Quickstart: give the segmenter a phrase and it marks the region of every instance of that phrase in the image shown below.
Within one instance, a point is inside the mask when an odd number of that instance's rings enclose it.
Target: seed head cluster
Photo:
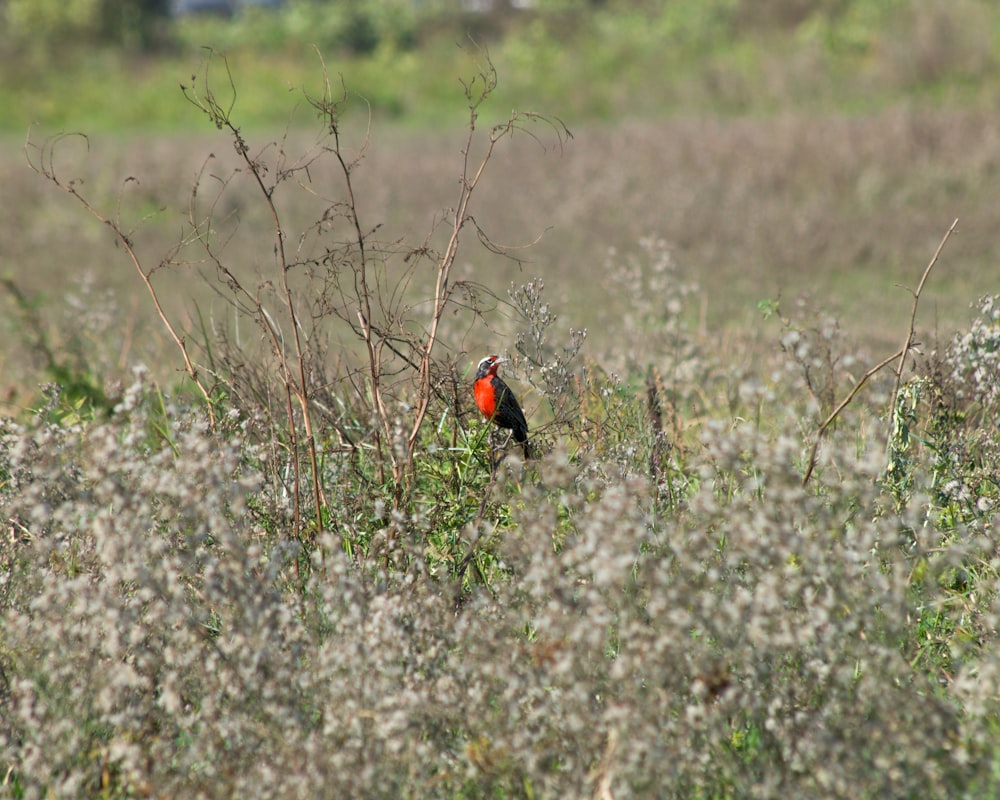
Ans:
[[[394,528],[392,561],[346,555],[344,539],[364,540],[359,522],[338,518],[311,542],[290,541],[279,529],[280,490],[261,476],[266,451],[238,415],[213,432],[196,410],[156,402],[156,385],[141,371],[107,419],[4,421],[0,433],[0,499],[5,527],[0,553],[3,636],[0,645],[0,752],[11,797],[79,796],[298,797],[583,797],[923,797],[986,796],[996,789],[992,734],[998,717],[997,578],[991,492],[976,475],[996,466],[984,432],[969,422],[953,446],[978,440],[981,461],[964,475],[965,493],[936,482],[944,452],[911,453],[908,492],[894,495],[877,434],[860,445],[847,431],[828,440],[815,481],[802,487],[801,410],[765,427],[750,421],[705,424],[685,446],[661,449],[661,470],[652,476],[646,456],[657,445],[647,419],[624,408],[642,402],[609,377],[605,436],[628,423],[637,437],[630,449],[610,441],[571,453],[553,446],[529,482],[515,466],[500,469],[493,492],[507,516],[483,522],[495,564],[486,581],[459,583],[428,546],[428,514],[391,511],[384,496],[371,499],[371,521]],[[939,363],[950,404],[994,402],[973,364],[981,349],[960,337]],[[917,416],[931,431],[942,427],[940,404]],[[747,397],[783,394],[759,378]]]

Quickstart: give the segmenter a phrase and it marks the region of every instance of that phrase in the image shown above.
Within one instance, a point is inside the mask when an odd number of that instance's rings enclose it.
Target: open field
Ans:
[[[242,312],[243,346],[197,242],[151,277],[209,384],[218,427],[212,433],[190,383],[179,390],[182,363],[111,232],[9,150],[3,169],[5,268],[24,297],[7,292],[6,409],[25,423],[5,422],[0,487],[10,533],[2,546],[5,618],[3,749],[11,795],[56,794],[255,796],[279,772],[286,797],[886,797],[977,797],[996,789],[996,639],[994,314],[969,327],[971,301],[990,290],[1000,143],[991,113],[899,109],[861,117],[688,118],[579,126],[561,147],[548,128],[502,141],[469,210],[494,243],[537,245],[497,256],[467,232],[453,275],[483,289],[443,317],[431,404],[409,468],[395,453],[421,391],[403,362],[378,379],[365,371],[363,340],[339,323],[326,346],[313,337],[304,360],[318,456],[315,502],[309,499],[308,436],[278,398],[297,385],[257,343],[252,310]],[[238,179],[215,195],[236,164],[223,136],[65,139],[54,161],[104,213],[113,214],[124,177],[137,175],[120,196],[122,229],[153,213],[129,238],[149,269],[180,239],[193,179],[211,151],[207,196],[233,277],[278,302],[273,233],[259,194]],[[406,262],[398,237],[439,248],[449,229],[440,211],[455,201],[462,131],[421,132],[375,129],[363,163],[353,171],[358,212],[385,225],[368,243],[387,258],[372,293],[388,310],[393,281],[408,275],[397,346],[422,341],[433,261]],[[491,468],[490,441],[469,408],[467,371],[487,347],[516,355],[512,374],[545,458],[534,465]],[[883,370],[828,431],[811,484],[801,484],[818,426],[864,370],[903,343],[911,300],[908,292],[954,217],[962,218],[921,298],[918,335],[943,353],[906,371],[891,425],[892,380]],[[304,258],[341,227],[303,240],[318,212],[313,188],[337,185],[336,165],[319,161],[277,201],[288,237]],[[309,332],[323,330],[322,271],[295,290]],[[24,407],[40,405],[37,382],[61,381],[32,422]],[[757,306],[780,295],[784,326]],[[284,145],[290,155],[315,143],[298,131]],[[359,276],[350,246],[337,269]],[[955,329],[972,330],[962,344],[947,346]],[[571,327],[590,329],[581,350]]]
[[[461,269],[495,291],[533,277],[544,278],[568,324],[590,329],[593,348],[617,348],[623,300],[604,269],[609,250],[628,251],[648,235],[664,239],[678,264],[680,277],[704,288],[701,326],[715,337],[774,338],[776,331],[757,312],[758,302],[781,297],[787,308],[806,295],[814,306],[838,317],[848,337],[874,354],[898,347],[911,309],[910,293],[944,232],[956,217],[959,228],[931,281],[919,319],[922,341],[946,338],[970,320],[970,306],[995,287],[995,255],[1000,244],[994,211],[1000,204],[1000,140],[996,115],[988,111],[918,110],[902,107],[863,116],[793,114],[759,118],[683,118],[579,126],[561,147],[553,138],[516,137],[500,146],[472,210],[488,235],[524,263],[492,254],[471,240],[462,252]],[[147,305],[131,267],[108,235],[65,196],[29,170],[18,142],[8,141],[3,150],[4,249],[1,268],[30,293],[40,291],[55,306],[82,276],[120,291],[120,302],[142,318]],[[136,235],[148,259],[156,259],[178,240],[192,185],[209,154],[221,155],[212,168],[226,164],[228,147],[222,136],[197,135],[91,137],[89,151],[78,141],[65,141],[58,150],[59,169],[82,178],[106,211],[114,208],[123,179],[134,175],[140,182],[124,187],[123,212],[130,225],[151,213]],[[381,237],[419,243],[454,200],[463,132],[459,127],[423,133],[386,124],[376,127],[356,179],[366,222],[383,224]],[[234,207],[249,206],[230,252],[247,265],[268,263],[268,229],[254,228],[253,208],[237,185],[226,198]],[[188,295],[204,299],[206,289],[193,271],[157,276],[174,309],[189,314]],[[315,208],[289,191],[291,229],[307,227]],[[307,151],[313,137],[304,132],[291,134],[289,151]],[[255,133],[251,144],[262,149],[277,138]],[[351,145],[360,147],[364,134],[347,135]],[[320,168],[313,178],[321,186],[326,176]]]
[[[198,81],[189,125],[165,109],[156,129],[109,131],[129,103],[111,106],[88,137],[55,135],[61,121],[0,141],[0,672],[0,797],[559,798],[904,798],[973,800],[1000,795],[1000,560],[998,556],[1000,308],[994,260],[1000,241],[1000,113],[989,96],[993,14],[980,2],[930,3],[921,15],[902,3],[835,3],[811,20],[797,1],[674,3],[646,30],[641,16],[595,13],[593,31],[564,29],[543,15],[494,48],[516,91],[531,92],[526,62],[548,65],[535,97],[557,98],[564,73],[551,58],[561,35],[596,45],[572,56],[596,90],[567,98],[569,123],[510,112],[510,88],[486,92],[472,133],[460,98],[410,113],[437,91],[429,81],[408,95],[384,76],[416,67],[376,51],[365,67],[384,81],[372,115],[317,94],[286,129],[253,90],[232,108]],[[528,459],[474,408],[470,372],[488,351],[511,356],[501,371],[523,405],[536,458]],[[629,52],[681,70],[650,91],[648,114]],[[913,325],[912,294],[940,243]],[[227,35],[269,37],[268,27],[243,27]],[[281,38],[252,40],[264,52],[281,51]],[[688,51],[661,54],[663,41],[687,42]],[[861,62],[872,89],[850,71]]]
[[[0,198],[5,209],[0,269],[30,292],[65,287],[65,276],[87,276],[121,291],[125,309],[139,287],[100,229],[24,167],[23,134],[30,124],[35,144],[66,130],[90,134],[90,152],[70,141],[59,150],[59,169],[87,178],[94,201],[113,209],[124,177],[137,177],[121,200],[128,224],[164,209],[144,223],[139,241],[154,260],[176,242],[194,180],[210,153],[230,160],[231,146],[176,88],[204,77],[207,45],[226,53],[237,84],[235,118],[261,153],[291,125],[290,151],[307,152],[316,130],[303,90],[314,98],[323,90],[320,51],[335,84],[342,74],[351,93],[345,147],[360,149],[371,109],[371,144],[356,174],[364,219],[386,237],[418,244],[455,197],[465,110],[458,80],[470,80],[490,55],[499,81],[482,110],[481,123],[501,122],[513,107],[566,120],[574,137],[561,145],[550,136],[518,136],[500,146],[472,209],[490,236],[526,262],[521,267],[474,246],[463,249],[460,265],[494,292],[533,276],[545,278],[565,321],[587,328],[613,350],[621,303],[603,278],[606,253],[634,248],[640,237],[664,238],[684,277],[705,288],[698,325],[722,339],[768,337],[755,308],[780,296],[788,310],[801,296],[841,319],[846,335],[860,347],[897,348],[909,311],[910,290],[951,220],[962,220],[920,315],[921,339],[948,334],[968,321],[970,305],[991,289],[998,166],[996,57],[1000,15],[978,0],[926,3],[920,12],[906,3],[845,2],[811,10],[795,0],[672,4],[656,13],[639,5],[586,14],[557,2],[520,15],[415,14],[404,5],[358,7],[383,45],[364,55],[345,47],[345,18],[333,5],[291,4],[286,14],[249,14],[234,21],[178,20],[164,49],[138,55],[75,43],[45,47],[14,25],[8,33],[0,126],[11,133],[0,148]],[[249,223],[233,243],[234,253],[247,267],[261,263],[270,247]],[[186,298],[200,282],[169,277],[162,290],[182,315],[192,313]],[[286,192],[292,227],[308,226],[316,209],[294,192]],[[228,96],[224,63],[215,56],[212,87]],[[226,201],[243,210],[242,187],[232,187]],[[129,315],[141,324],[143,305]]]

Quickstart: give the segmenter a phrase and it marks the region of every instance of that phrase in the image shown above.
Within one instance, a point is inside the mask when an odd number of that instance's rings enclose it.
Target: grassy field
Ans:
[[[597,347],[613,348],[627,301],[609,279],[606,264],[611,249],[626,253],[647,236],[665,239],[684,281],[697,282],[704,292],[697,325],[723,342],[731,337],[773,338],[777,330],[757,313],[758,303],[780,298],[790,314],[801,299],[838,317],[849,339],[873,355],[892,352],[905,336],[913,290],[944,232],[957,217],[960,230],[930,282],[919,320],[922,341],[932,346],[969,322],[973,303],[993,289],[997,232],[992,211],[998,206],[1000,153],[992,111],[918,109],[903,106],[858,118],[835,113],[754,118],[691,118],[580,124],[564,144],[518,136],[499,148],[472,210],[493,241],[515,248],[500,256],[470,242],[459,267],[496,292],[536,276],[546,281],[566,322],[589,330]],[[54,310],[77,279],[113,287],[133,317],[148,317],[148,307],[132,269],[105,232],[27,168],[18,143],[8,140],[5,164],[5,270],[29,293],[41,292]],[[135,236],[149,258],[158,258],[177,242],[195,176],[212,153],[214,169],[230,159],[225,139],[207,134],[95,135],[88,145],[68,140],[58,148],[59,168],[82,178],[106,211],[115,208],[120,190],[127,224],[143,223]],[[388,127],[373,129],[356,180],[366,222],[383,225],[379,236],[419,243],[454,200],[463,130],[457,125],[429,132]],[[194,267],[182,273],[156,276],[173,311],[190,317],[190,298],[207,299],[207,288]],[[269,236],[246,217],[230,251],[250,266],[268,262]],[[315,209],[307,194],[286,192],[291,229],[305,230]],[[313,136],[295,131],[289,138],[290,150],[307,151]],[[277,139],[265,134],[249,134],[253,147],[264,150]],[[235,208],[246,202],[239,185],[226,198]],[[358,149],[366,140],[357,127],[347,139]],[[148,336],[131,340],[140,349]],[[468,349],[487,345],[473,339]],[[139,182],[122,187],[129,175]]]
[[[412,243],[423,239],[432,220],[455,200],[455,168],[466,117],[460,82],[474,77],[490,54],[499,84],[481,110],[483,123],[501,122],[512,108],[537,111],[566,122],[574,136],[560,146],[520,136],[501,147],[473,210],[497,242],[514,246],[523,266],[470,247],[464,263],[497,292],[513,281],[542,276],[559,295],[562,316],[598,335],[622,313],[601,278],[608,249],[628,250],[646,235],[666,239],[683,275],[706,289],[702,325],[723,335],[758,335],[757,303],[781,297],[789,305],[804,296],[839,317],[858,346],[893,346],[905,332],[911,290],[943,233],[956,217],[962,221],[921,318],[923,337],[946,336],[969,321],[969,306],[991,290],[996,180],[1000,149],[995,136],[995,16],[980,2],[934,3],[917,15],[905,4],[848,3],[840,12],[806,14],[790,1],[751,10],[721,3],[678,5],[656,17],[642,12],[597,14],[588,25],[562,11],[509,18],[439,16],[421,25],[403,18],[396,23],[420,41],[419,49],[383,48],[364,58],[335,49],[324,56],[335,84],[342,75],[353,98],[345,117],[351,146],[361,148],[370,121],[370,143],[357,177],[366,221]],[[10,132],[0,152],[5,228],[1,268],[30,292],[65,285],[66,268],[123,292],[123,304],[140,288],[97,228],[24,167],[24,132],[38,144],[65,130],[89,135],[90,152],[70,143],[60,149],[60,168],[89,178],[97,201],[113,208],[122,179],[134,175],[123,212],[134,221],[164,209],[143,224],[143,242],[162,253],[174,243],[192,182],[209,154],[225,156],[229,146],[183,96],[178,85],[206,78],[206,42],[225,52],[236,83],[235,116],[254,147],[265,148],[291,126],[291,145],[303,152],[316,131],[306,99],[323,91],[322,63],[302,28],[333,37],[334,21],[320,20],[310,28],[293,13],[286,17],[252,16],[235,23],[196,21],[179,28],[172,52],[139,58],[105,50],[48,58],[29,50],[5,76],[2,127]],[[216,55],[209,74],[215,89],[228,93],[226,63]],[[181,305],[196,280],[163,289]],[[235,245],[260,252],[252,232],[244,232]],[[471,25],[480,46],[462,37]],[[310,223],[306,209],[293,225]]]
[[[549,4],[520,16],[374,19],[380,44],[366,55],[347,52],[342,21],[295,3],[285,16],[185,23],[160,55],[38,50],[3,42],[21,61],[1,79],[0,298],[6,346],[0,349],[0,797],[731,798],[981,798],[1000,789],[1000,563],[997,558],[999,303],[994,297],[1000,160],[995,47],[1000,14],[982,2],[715,2],[589,10]],[[512,357],[502,372],[523,403],[538,458],[526,461],[472,406],[471,370],[491,350]],[[331,88],[304,41],[327,42]],[[196,43],[226,50],[206,62]],[[488,51],[462,37],[471,24]],[[30,88],[23,75],[48,64]]]

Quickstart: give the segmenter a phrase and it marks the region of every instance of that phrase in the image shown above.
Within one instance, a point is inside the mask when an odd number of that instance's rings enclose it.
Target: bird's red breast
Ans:
[[[474,393],[477,406],[486,419],[493,419],[496,412],[497,394],[494,389],[493,382],[493,376],[488,374],[484,377],[477,379],[474,385]]]

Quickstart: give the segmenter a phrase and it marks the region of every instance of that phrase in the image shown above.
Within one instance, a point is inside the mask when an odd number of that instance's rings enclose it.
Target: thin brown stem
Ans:
[[[944,235],[938,247],[923,273],[917,288],[914,294],[907,337],[899,354],[899,362],[895,371],[896,377],[892,398],[892,409],[895,409],[902,378],[906,357],[914,342],[915,330],[915,324],[920,297],[928,276],[936,264],[948,240],[957,227],[959,221],[957,217]]]
[[[69,136],[79,136],[89,146],[88,138],[81,134],[66,134],[58,136],[39,146],[33,145],[29,135],[24,151],[30,168],[59,188],[74,197],[86,210],[93,217],[108,228],[122,246],[151,299],[157,315],[181,354],[186,372],[194,383],[205,400],[212,429],[216,427],[215,413],[210,393],[202,380],[198,369],[191,358],[184,336],[174,326],[163,307],[150,276],[154,270],[146,270],[129,233],[122,227],[119,216],[112,218],[104,215],[80,192],[76,181],[63,181],[57,173],[54,164],[55,148]],[[159,266],[169,262],[174,254],[170,253],[160,261]],[[32,156],[32,148],[37,151],[38,158],[37,163]],[[126,179],[123,188],[131,179]]]
[[[895,382],[890,409],[890,414],[894,417],[906,359],[914,343],[916,319],[920,298],[929,275],[939,259],[945,245],[957,227],[958,221],[957,217],[944,235],[933,256],[924,271],[916,289],[913,293],[913,301],[906,340],[900,350],[889,356],[867,371],[818,428],[811,450],[807,466],[802,481],[803,487],[807,484],[814,470],[817,461],[818,449],[824,433],[870,379],[881,370],[898,359],[895,375]]]

